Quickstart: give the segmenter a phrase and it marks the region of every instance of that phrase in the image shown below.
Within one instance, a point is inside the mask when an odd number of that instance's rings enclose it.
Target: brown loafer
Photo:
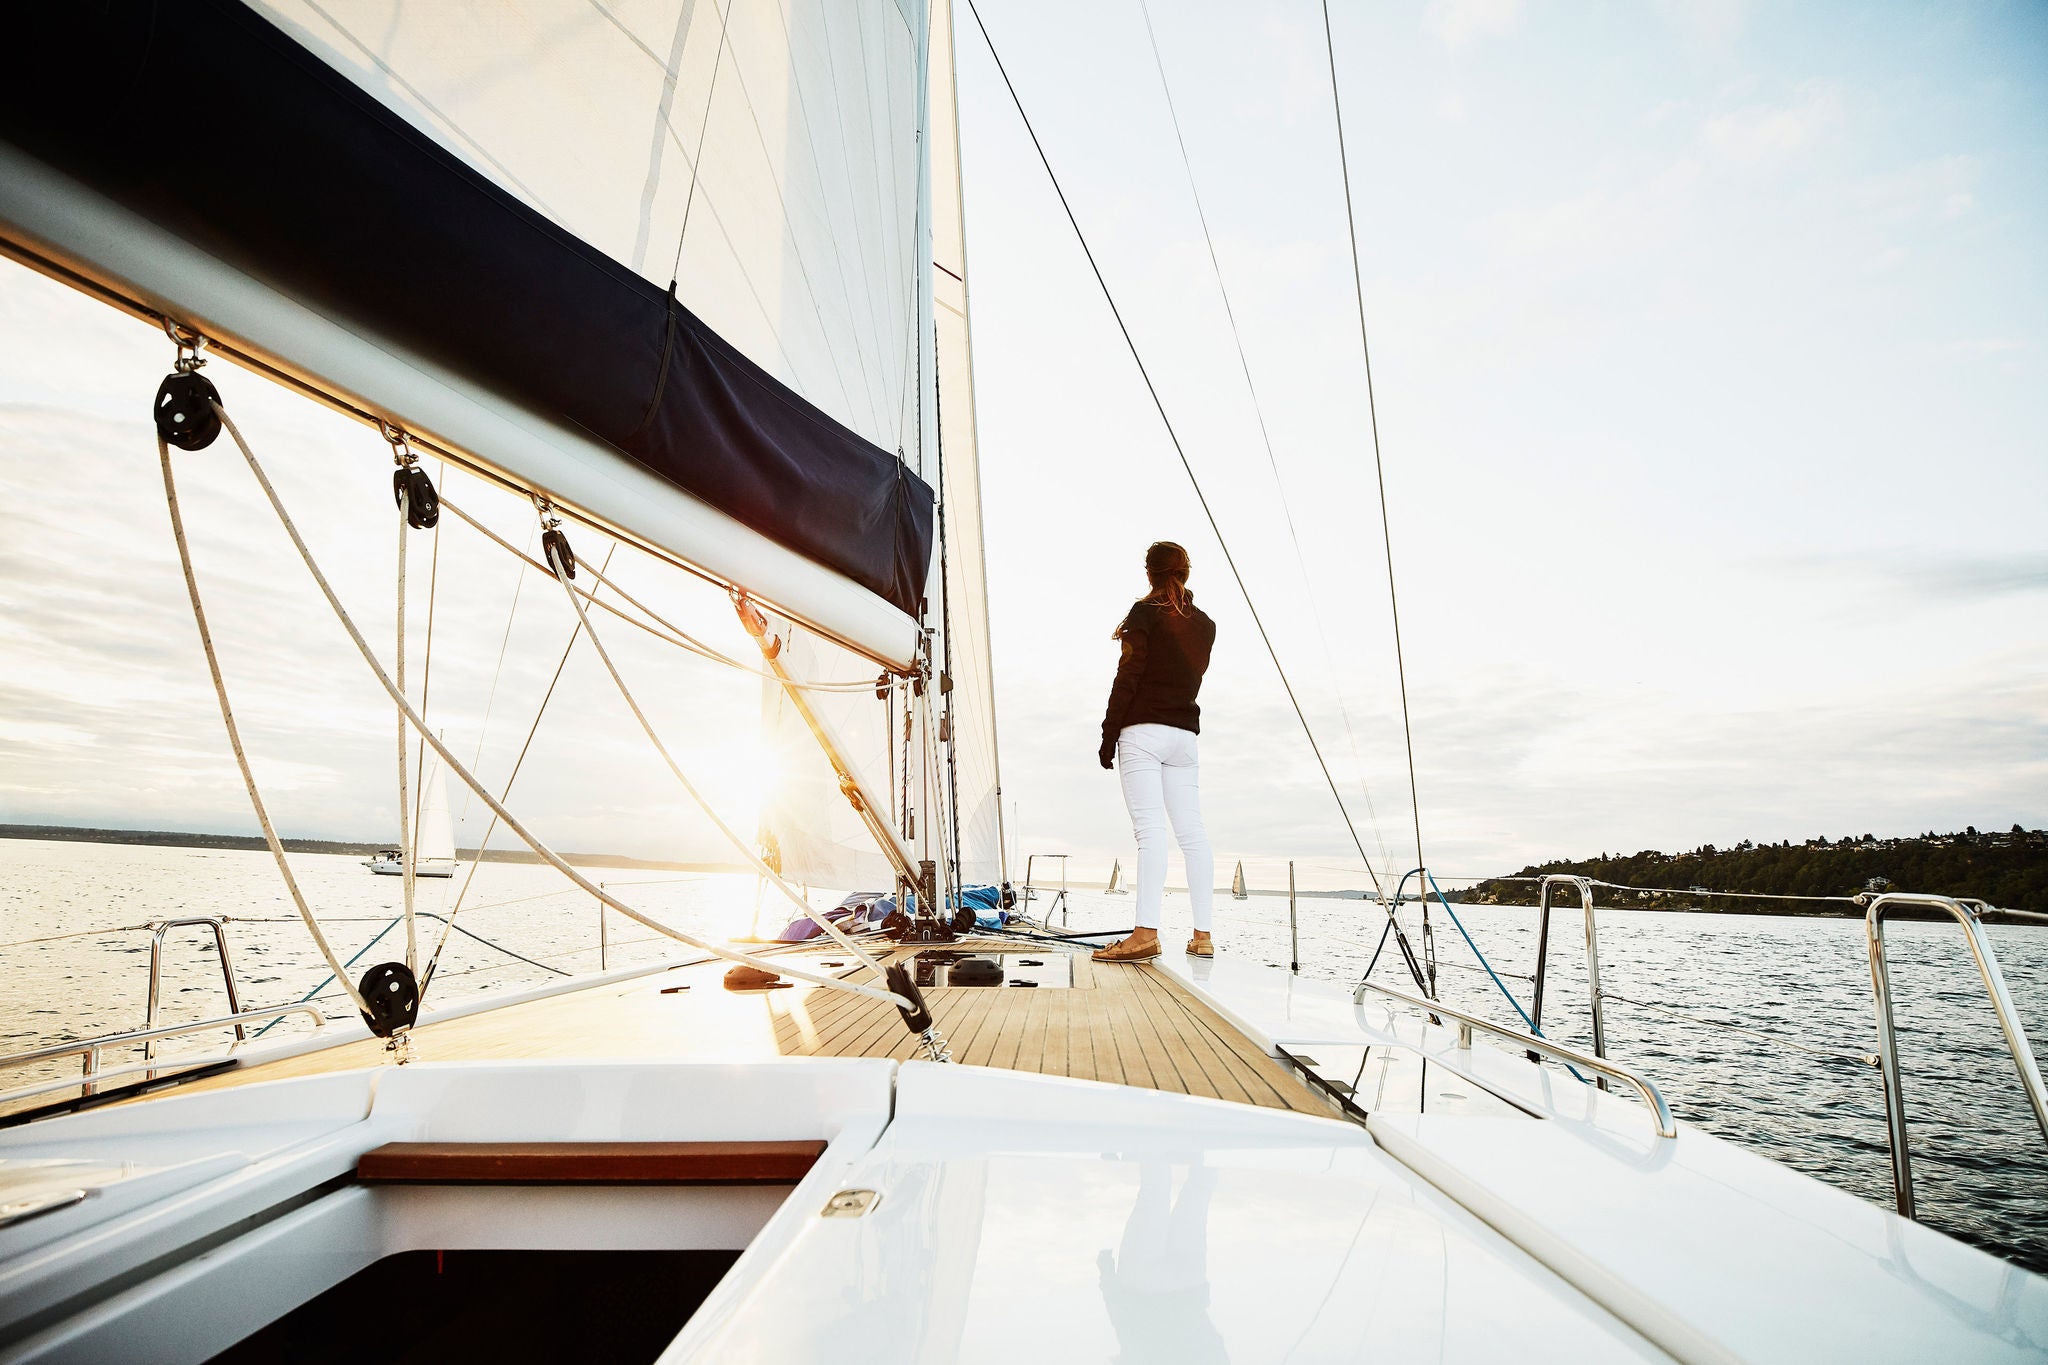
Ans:
[[[1156,938],[1149,946],[1132,948],[1129,938],[1096,950],[1091,956],[1095,961],[1118,963],[1140,963],[1159,957],[1160,951]]]
[[[1190,939],[1185,952],[1191,956],[1210,958],[1215,957],[1215,950],[1213,938],[1204,940]]]

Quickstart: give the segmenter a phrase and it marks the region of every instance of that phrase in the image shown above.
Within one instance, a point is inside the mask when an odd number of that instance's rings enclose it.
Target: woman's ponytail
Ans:
[[[1145,570],[1152,589],[1152,596],[1170,608],[1177,615],[1186,615],[1192,600],[1187,584],[1191,566],[1188,554],[1182,546],[1172,542],[1160,541],[1151,545],[1146,552]]]

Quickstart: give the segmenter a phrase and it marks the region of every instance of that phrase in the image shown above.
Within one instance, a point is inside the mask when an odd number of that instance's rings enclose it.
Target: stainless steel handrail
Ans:
[[[225,932],[225,917],[208,916],[157,921],[150,926],[153,932],[150,956],[145,1028],[152,1027],[158,1022],[163,951],[166,934],[174,928],[203,927],[210,930],[214,939],[226,990],[226,996],[230,1015],[241,1014],[241,1009]],[[145,1045],[145,1058],[155,1058],[156,1043],[152,1040]],[[247,1037],[245,1025],[236,1024],[237,1041],[245,1041]]]
[[[1591,879],[1581,876],[1551,874],[1541,877],[1539,897],[1539,924],[1530,1019],[1533,1028],[1540,1031],[1553,889],[1555,884],[1568,883],[1577,888],[1583,907],[1593,1047],[1594,1057],[1605,1058],[1603,998],[1600,979],[1597,935]],[[1603,1090],[1607,1088],[1605,1076],[1598,1076],[1595,1083]]]
[[[1353,989],[1354,1004],[1363,1003],[1362,993],[1368,989],[1428,1014],[1448,1017],[1459,1021],[1458,1046],[1469,1047],[1472,1029],[1478,1029],[1555,1060],[1581,1066],[1599,1075],[1619,1080],[1633,1087],[1651,1111],[1659,1138],[1676,1139],[1677,1126],[1658,1087],[1647,1078],[1625,1067],[1522,1031],[1511,1029],[1435,1001],[1430,1001],[1374,982],[1362,981]]]
[[[1869,902],[1866,918],[1874,1006],[1876,1013],[1897,1210],[1906,1217],[1916,1217],[1907,1130],[1903,1085],[1899,1067],[1891,985],[1883,932],[1886,911],[1899,905],[1940,909],[1955,919],[1962,927],[2043,1136],[2048,1140],[2048,1093],[1982,923],[1984,903],[1941,896],[1907,893],[1882,893]],[[2023,918],[2048,922],[2048,917],[2022,912],[2002,911]]]
[[[237,1030],[238,1042],[246,1037],[245,1025],[302,1013],[311,1016],[320,1029],[330,1022],[318,1006],[302,1002],[282,1006],[244,1011],[214,1019],[136,1029],[53,1045],[0,1058],[0,1071],[70,1056],[84,1057],[82,1080],[75,1082],[87,1094],[92,1094],[101,1075],[100,1057],[104,1049],[142,1043],[147,1047],[146,1056],[154,1059],[154,1042],[183,1034],[232,1027]],[[0,1104],[21,1096],[62,1086],[38,1085],[0,1093]],[[189,1065],[189,1059],[178,1058],[176,1065]],[[125,1074],[137,1068],[125,1068],[113,1074]],[[151,1069],[146,1063],[140,1069]]]
[[[1067,871],[1068,853],[1049,854],[1035,853],[1027,856],[1026,871],[1022,904],[1027,911],[1038,888],[1034,886],[1033,873],[1035,859],[1042,856],[1059,863],[1061,872],[1061,883],[1051,905],[1041,918],[1041,922],[1050,925],[1052,912],[1056,910],[1061,912],[1063,926],[1067,924],[1067,917],[1070,912],[1068,904]]]

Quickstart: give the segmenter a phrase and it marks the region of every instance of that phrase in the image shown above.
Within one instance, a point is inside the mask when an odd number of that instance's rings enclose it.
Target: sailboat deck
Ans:
[[[1071,986],[1059,988],[927,987],[925,997],[956,1062],[1142,1087],[1270,1108],[1325,1114],[1334,1112],[1320,1095],[1163,973],[1150,966],[1098,964],[1076,952]],[[917,1044],[888,1002],[799,983],[767,991],[730,993],[720,984],[727,964],[714,961],[423,1025],[412,1033],[413,1058],[434,1061],[585,1059],[741,1060],[770,1056],[867,1057],[910,1060]],[[171,1094],[380,1065],[389,1059],[381,1039],[361,1040],[251,1065],[171,1089]],[[956,949],[1017,953],[1015,941],[963,941]],[[790,959],[810,967],[842,959],[826,948]],[[916,948],[885,945],[894,960],[914,955]],[[1067,950],[1049,946],[1033,955],[1050,956]],[[865,980],[864,968],[843,975]]]

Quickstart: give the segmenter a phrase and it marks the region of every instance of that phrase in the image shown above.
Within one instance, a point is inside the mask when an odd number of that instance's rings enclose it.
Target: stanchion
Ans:
[[[1288,867],[1289,912],[1291,953],[1290,958],[1290,971],[1298,975],[1300,967],[1299,956],[1295,872],[1294,862],[1290,861]]]

